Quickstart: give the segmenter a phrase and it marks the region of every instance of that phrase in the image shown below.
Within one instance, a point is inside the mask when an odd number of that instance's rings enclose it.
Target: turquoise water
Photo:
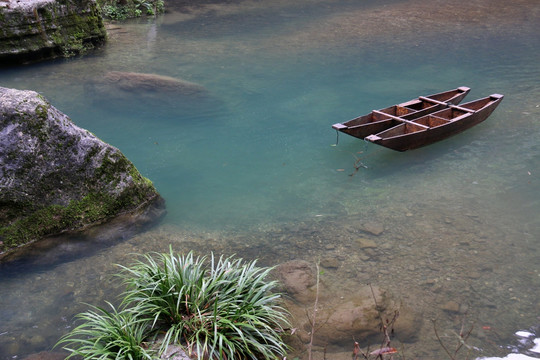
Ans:
[[[349,1],[287,2],[273,1],[266,4],[250,2],[195,11],[189,15],[173,11],[159,18],[110,25],[110,44],[84,57],[0,70],[0,86],[37,90],[75,122],[120,149],[157,188],[167,202],[167,215],[158,228],[70,261],[41,266],[37,272],[22,266],[1,276],[0,353],[3,360],[49,349],[71,324],[72,315],[85,309],[80,302],[97,303],[113,298],[118,286],[110,279],[115,263],[127,263],[131,252],[166,251],[171,243],[179,250],[233,253],[271,265],[290,259],[316,260],[326,256],[339,258],[343,266],[326,270],[337,292],[346,292],[360,282],[372,282],[389,291],[425,318],[418,341],[407,345],[408,357],[444,355],[434,338],[430,318],[438,318],[442,327],[455,328],[459,317],[478,324],[471,340],[486,355],[499,353],[496,345],[512,344],[514,331],[538,327],[540,271],[539,265],[540,209],[540,147],[537,137],[540,132],[540,51],[538,5],[523,3],[514,23],[492,14],[472,21],[464,11],[460,21],[433,11],[432,18],[442,23],[419,22],[413,9],[423,7],[413,1],[410,13],[401,11],[404,2],[363,3]],[[404,153],[393,152],[341,134],[338,145],[331,125],[382,107],[462,85],[473,88],[466,101],[496,93],[506,94],[502,104],[486,122],[460,135],[428,147]],[[201,84],[208,90],[205,96],[192,98],[166,94],[134,94],[127,98],[115,98],[96,90],[95,81],[110,71],[130,71],[166,75]],[[373,237],[380,246],[373,255],[353,246],[356,238]],[[367,222],[381,224],[385,231],[376,237],[355,228]],[[462,304],[460,314],[449,314],[440,307],[451,300]],[[460,10],[448,5],[449,15]]]

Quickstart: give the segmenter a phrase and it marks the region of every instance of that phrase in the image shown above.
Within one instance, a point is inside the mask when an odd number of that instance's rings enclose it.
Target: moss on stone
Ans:
[[[3,60],[10,62],[39,60],[45,58],[60,56],[71,56],[83,53],[106,40],[106,32],[98,5],[94,0],[79,1],[75,0],[60,1],[56,0],[40,4],[29,11],[23,8],[4,9],[0,7],[0,64]]]
[[[65,231],[82,229],[93,224],[100,223],[123,213],[133,213],[161,199],[152,183],[141,175],[133,164],[117,149],[103,142],[86,130],[79,128],[68,118],[35,92],[0,88],[0,105],[5,106],[3,121],[6,126],[17,126],[19,130],[10,132],[4,137],[5,152],[1,159],[6,185],[0,193],[0,253],[14,247],[51,235]]]
[[[0,252],[23,245],[37,239],[71,230],[79,230],[86,226],[100,223],[142,204],[147,203],[159,196],[148,179],[144,179],[139,186],[129,188],[118,197],[113,197],[103,192],[93,192],[89,193],[79,200],[70,202],[67,206],[53,205],[35,211],[29,215],[4,226],[0,226]],[[13,214],[4,214],[5,218],[17,217],[17,208],[2,206],[2,208],[10,209]],[[26,212],[29,208],[19,209]]]

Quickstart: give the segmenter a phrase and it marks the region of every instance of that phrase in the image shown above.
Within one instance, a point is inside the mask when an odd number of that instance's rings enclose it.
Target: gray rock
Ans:
[[[103,142],[88,131],[78,127],[64,114],[55,108],[36,92],[0,88],[0,251],[50,235],[72,229],[78,229],[107,220],[117,215],[138,209],[161,199],[151,182],[140,174],[131,162],[116,148]]]
[[[45,351],[33,354],[32,354],[23,359],[26,360],[61,360],[65,359],[66,355],[67,354],[56,352],[52,352]]]
[[[136,93],[145,92],[164,92],[174,93],[180,95],[194,95],[206,92],[206,89],[201,85],[172,77],[156,74],[129,72],[112,71],[103,76],[102,83],[108,85],[117,91],[120,90]]]
[[[460,310],[460,305],[456,302],[452,300],[450,300],[448,301],[440,307],[443,310],[452,313],[458,313]]]
[[[363,225],[362,230],[366,232],[377,236],[381,235],[384,231],[384,227],[383,224],[376,222],[368,222]]]
[[[363,238],[359,238],[355,241],[357,241],[358,247],[362,249],[375,248],[377,247],[377,245],[374,240]]]
[[[160,359],[167,360],[191,360],[192,358],[188,356],[184,350],[181,346],[173,345],[169,345],[166,351],[161,355]]]
[[[335,269],[339,268],[341,262],[335,257],[326,257],[322,259],[321,260],[320,265],[324,268],[331,269]]]
[[[66,0],[62,1],[50,0],[32,0],[28,1],[4,0],[0,2],[0,63],[19,63],[52,58],[59,56],[69,56],[81,53],[106,40],[106,32],[101,15],[95,0]]]
[[[112,71],[103,75],[99,75],[85,85],[85,92],[97,103],[106,107],[108,111],[114,112],[120,109],[125,116],[127,106],[133,112],[138,114],[146,112],[151,109],[152,117],[159,118],[156,114],[166,114],[187,112],[213,108],[220,105],[218,101],[210,95],[207,89],[202,85],[177,78],[158,74],[146,73]]]

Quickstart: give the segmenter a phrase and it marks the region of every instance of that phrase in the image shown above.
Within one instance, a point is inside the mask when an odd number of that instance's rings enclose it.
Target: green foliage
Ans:
[[[103,17],[113,20],[123,20],[144,15],[152,16],[156,14],[164,13],[164,0],[130,0],[126,1],[110,0],[101,0],[100,3]]]
[[[150,329],[148,322],[137,318],[134,313],[125,309],[118,311],[109,303],[111,311],[92,306],[92,310],[76,315],[83,323],[61,338],[58,344],[63,344],[64,348],[71,352],[67,359],[77,356],[81,356],[85,359],[131,359],[136,360],[153,359],[153,353],[144,346],[144,339],[149,335]]]
[[[68,358],[80,356],[84,359],[131,359],[136,360],[153,359],[173,344],[183,346],[189,355],[201,359],[276,359],[284,356],[287,348],[281,338],[284,324],[288,326],[285,310],[277,304],[280,295],[272,292],[277,282],[264,280],[272,268],[258,268],[255,261],[246,263],[239,259],[221,257],[217,259],[212,255],[208,262],[205,256],[195,258],[192,252],[184,256],[175,256],[171,249],[169,254],[159,254],[147,255],[129,267],[122,267],[121,276],[127,286],[120,311],[111,306],[112,312],[97,307],[76,317],[84,322],[58,341],[70,354]],[[148,345],[155,335],[164,333],[159,351],[148,350],[155,348]]]
[[[172,251],[168,254],[158,254],[144,257],[145,261],[140,261],[129,268],[124,268],[123,276],[126,283],[125,304],[136,304],[133,310],[165,331],[162,352],[170,344],[183,344],[188,352],[197,354],[197,358],[224,359],[275,359],[277,355],[285,355],[286,346],[281,339],[282,326],[287,324],[284,310],[276,304],[280,295],[271,292],[277,284],[273,281],[267,282],[265,279],[272,268],[256,268],[256,262],[245,263],[240,259],[211,257],[208,266],[205,258],[195,257],[190,253],[184,256],[175,256]]]
[[[71,201],[67,206],[53,205],[35,211],[30,215],[5,226],[0,226],[0,237],[2,241],[0,249],[16,247],[20,244],[35,240],[47,235],[58,233],[68,228],[76,228],[105,219],[119,212],[123,207],[131,205],[133,195],[127,194],[122,198],[116,199],[104,193],[89,193],[80,200],[76,201]]]
[[[128,13],[125,7],[121,6],[113,5],[105,5],[102,7],[102,11],[103,17],[114,20],[123,20],[127,18],[128,18]]]

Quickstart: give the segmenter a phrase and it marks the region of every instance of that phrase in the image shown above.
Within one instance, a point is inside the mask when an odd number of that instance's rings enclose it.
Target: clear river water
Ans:
[[[474,327],[467,341],[468,358],[517,354],[540,358],[532,343],[540,330],[540,5],[538,1],[446,1],[270,0],[208,5],[186,9],[174,4],[161,17],[108,24],[109,43],[85,56],[0,70],[0,86],[36,90],[75,122],[121,150],[157,188],[167,202],[167,215],[155,226],[135,234],[120,227],[63,242],[61,246],[27,259],[0,267],[0,359],[23,359],[30,354],[49,350],[73,325],[73,316],[87,309],[86,303],[101,305],[118,295],[117,264],[130,264],[134,253],[193,250],[201,254],[233,254],[271,266],[296,258],[322,264],[322,278],[336,295],[336,307],[341,294],[369,282],[385,290],[421,317],[416,338],[399,346],[399,358],[441,359],[447,356],[435,335],[433,319],[441,339],[453,350],[461,324]],[[389,105],[460,86],[471,87],[467,102],[496,92],[506,95],[501,105],[485,122],[457,136],[418,150],[399,153],[341,134],[338,141],[332,125]],[[150,73],[183,79],[206,87],[204,96],[181,96],[143,90],[128,94],[103,90],[95,82],[111,71]],[[353,342],[349,346],[327,354],[328,359],[350,358]],[[515,331],[526,331],[527,337],[517,336]]]

